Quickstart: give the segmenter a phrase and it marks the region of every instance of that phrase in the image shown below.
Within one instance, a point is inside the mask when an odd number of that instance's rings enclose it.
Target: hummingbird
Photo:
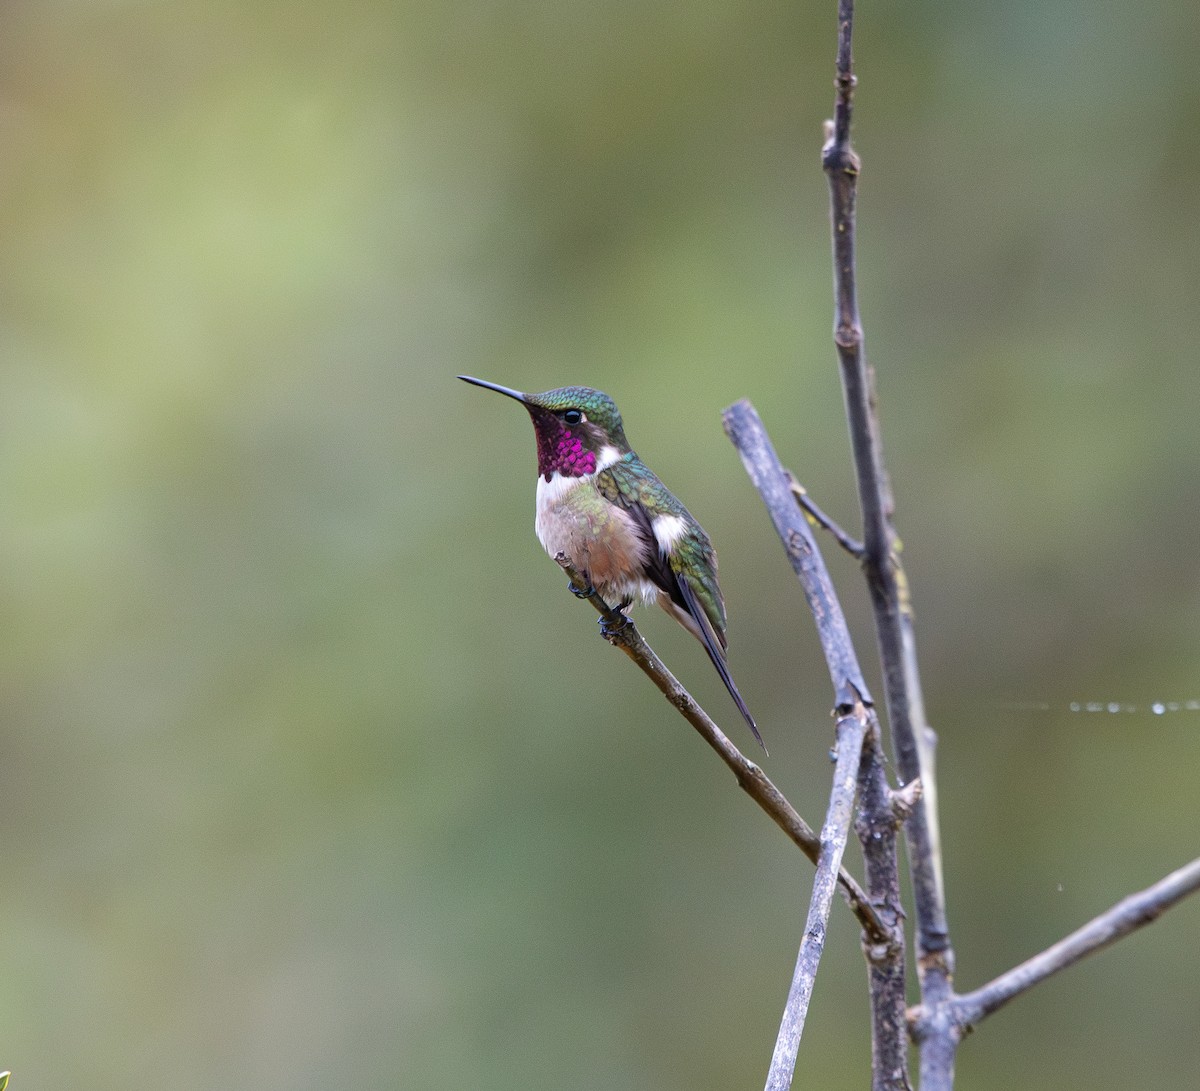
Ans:
[[[462,374],[459,379],[521,401],[531,417],[536,437],[538,465],[535,530],[539,540],[551,558],[562,552],[600,595],[623,612],[635,601],[655,602],[700,641],[737,707],[759,743],[766,749],[754,720],[732,678],[727,664],[726,610],[717,578],[717,557],[708,535],[682,504],[628,445],[619,408],[607,394],[592,388],[572,385],[532,395]]]

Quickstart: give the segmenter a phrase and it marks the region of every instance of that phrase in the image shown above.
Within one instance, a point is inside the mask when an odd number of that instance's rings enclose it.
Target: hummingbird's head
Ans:
[[[630,451],[618,408],[609,396],[595,389],[575,386],[559,388],[536,394],[527,394],[467,376],[459,376],[463,381],[502,393],[521,402],[530,414],[535,429],[538,452],[538,472],[548,481],[557,473],[566,476],[585,476],[603,468]]]

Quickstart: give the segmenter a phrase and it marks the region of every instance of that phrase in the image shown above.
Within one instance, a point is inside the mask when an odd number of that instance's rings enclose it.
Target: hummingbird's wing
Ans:
[[[716,578],[716,556],[707,535],[680,502],[636,456],[628,456],[595,475],[594,485],[607,500],[619,506],[631,517],[634,528],[643,541],[646,555],[644,577],[669,596],[672,603],[687,614],[693,624],[684,623],[687,627],[709,632],[719,651],[724,654],[726,618],[723,600]],[[672,546],[668,549],[655,530],[655,521],[665,516],[674,519]],[[693,592],[690,604],[680,585],[680,580],[690,580]],[[707,644],[708,640],[696,633]]]
[[[709,537],[678,500],[639,459],[626,457],[596,475],[595,485],[606,499],[623,507],[647,546],[645,576],[667,596],[677,620],[697,636],[734,701],[760,745],[764,745],[755,722],[733,680],[727,664],[726,611],[717,579],[717,560]],[[664,516],[674,517],[674,533],[670,547],[660,538],[654,522]]]

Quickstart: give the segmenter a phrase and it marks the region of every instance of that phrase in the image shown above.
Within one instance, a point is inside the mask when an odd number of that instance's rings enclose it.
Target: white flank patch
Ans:
[[[652,528],[661,550],[664,554],[668,554],[686,531],[687,525],[683,517],[673,514],[661,514],[652,520]]]
[[[657,601],[661,593],[659,588],[648,580],[640,579],[632,579],[606,588],[611,598],[618,601],[627,598],[632,602],[647,605]],[[610,605],[615,605],[617,601],[613,601]]]
[[[601,471],[611,466],[620,460],[622,456],[620,451],[612,445],[605,445],[600,451],[597,458],[596,467],[596,472]]]

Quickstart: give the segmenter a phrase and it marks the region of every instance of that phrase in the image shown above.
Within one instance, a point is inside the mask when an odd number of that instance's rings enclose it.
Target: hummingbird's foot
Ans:
[[[572,594],[581,599],[589,599],[596,595],[596,588],[590,584],[585,588],[580,588],[572,582],[568,582],[568,589]]]
[[[607,639],[612,638],[632,624],[632,619],[620,612],[619,620],[611,621],[604,616],[598,619],[601,635]],[[629,606],[627,601],[619,609]]]

